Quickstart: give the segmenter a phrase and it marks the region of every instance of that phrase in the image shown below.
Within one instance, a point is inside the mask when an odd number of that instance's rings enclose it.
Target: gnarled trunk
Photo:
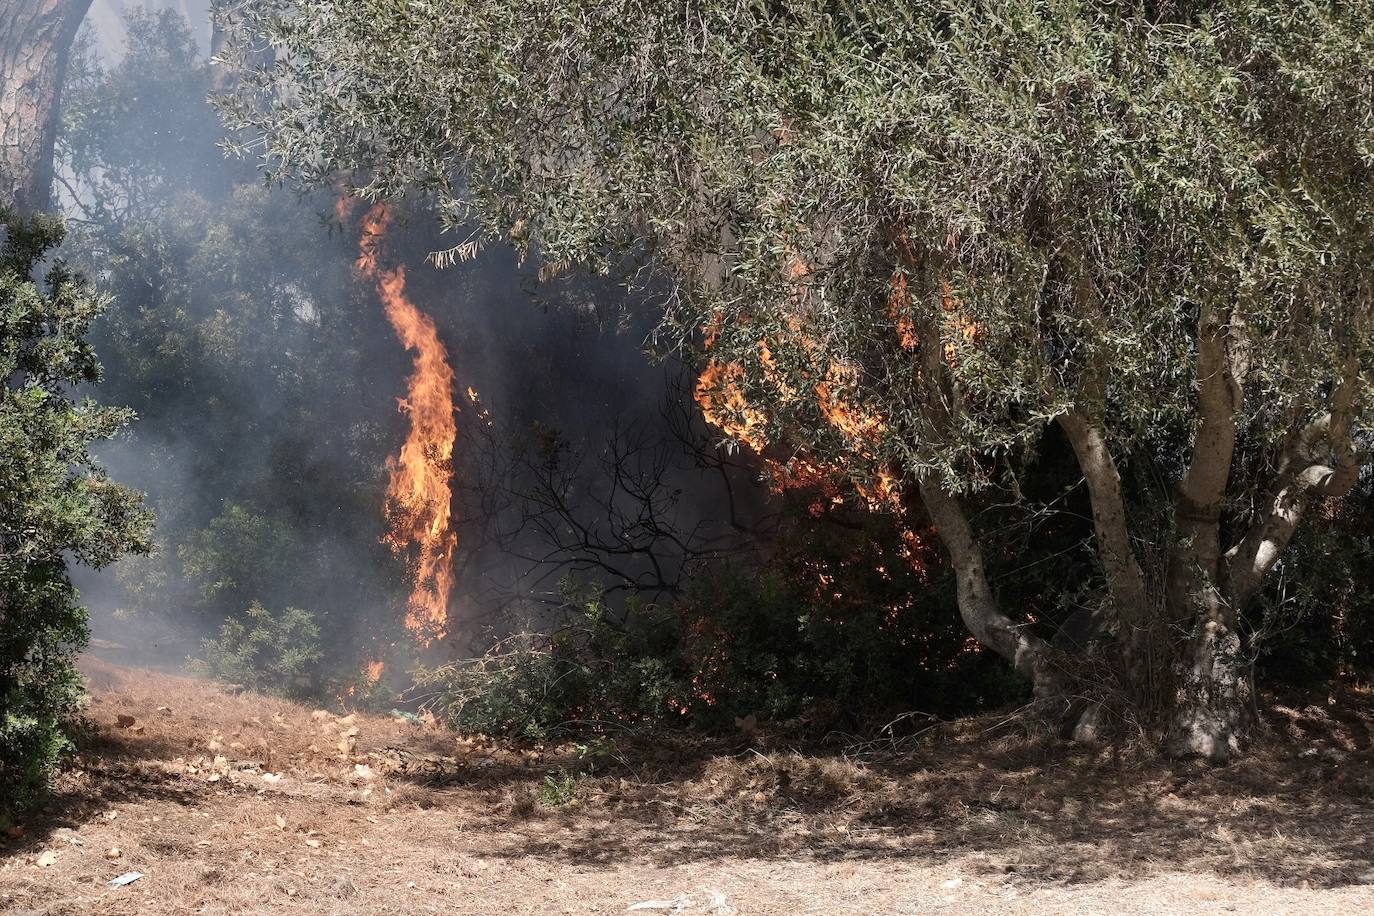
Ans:
[[[1175,622],[1190,631],[1178,667],[1178,694],[1167,745],[1170,753],[1224,761],[1241,751],[1252,717],[1253,693],[1246,650],[1236,625],[1240,610],[1249,603],[1290,542],[1310,504],[1316,499],[1344,495],[1357,480],[1359,463],[1351,438],[1352,408],[1358,377],[1358,363],[1352,356],[1315,418],[1294,427],[1280,452],[1272,492],[1243,538],[1223,553],[1220,541],[1221,502],[1234,439],[1234,428],[1226,415],[1219,446],[1215,428],[1209,438],[1208,375],[1202,374],[1203,422],[1195,441],[1193,458],[1176,500],[1176,536],[1169,574],[1169,604]],[[1206,365],[1209,344],[1217,340],[1204,325],[1200,341],[1200,368]],[[1229,387],[1237,391],[1223,363],[1213,392]]]
[[[1109,601],[1106,607],[1107,624],[1115,629],[1126,685],[1138,700],[1144,700],[1156,685],[1155,667],[1162,653],[1159,623],[1151,603],[1145,575],[1134,550],[1120,475],[1102,428],[1079,412],[1069,412],[1057,418],[1074,452],[1089,492],[1099,560],[1106,580]]]
[[[1242,751],[1250,728],[1253,690],[1239,634],[1212,590],[1194,596],[1204,604],[1180,665],[1177,703],[1172,716],[1166,749],[1174,757],[1199,757],[1218,763],[1227,762]]]
[[[0,0],[0,204],[13,206],[21,215],[52,209],[53,159],[60,107],[60,97],[72,43],[92,0]]]
[[[923,502],[950,556],[955,575],[958,606],[964,623],[980,644],[1007,660],[1018,673],[1032,683],[1037,699],[1043,703],[1054,703],[1064,699],[1062,674],[1054,665],[1049,646],[1026,626],[1018,624],[1002,612],[987,577],[986,566],[982,549],[957,498],[943,489],[937,481],[923,480],[920,485]]]

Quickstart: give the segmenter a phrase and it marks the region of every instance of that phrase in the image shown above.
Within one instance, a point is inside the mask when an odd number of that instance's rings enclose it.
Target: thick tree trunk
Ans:
[[[1176,695],[1166,748],[1172,756],[1200,757],[1220,764],[1237,755],[1242,749],[1249,722],[1251,691],[1240,638],[1236,627],[1237,609],[1221,589],[1220,506],[1200,508],[1180,498],[1176,506],[1176,539],[1169,572],[1168,594],[1170,617],[1188,634],[1176,666]]]
[[[1240,346],[1231,347],[1233,311],[1221,312],[1209,305],[1199,316],[1196,372],[1199,422],[1194,434],[1189,462],[1175,494],[1175,530],[1167,569],[1166,596],[1170,623],[1189,634],[1175,668],[1175,698],[1167,749],[1178,756],[1199,756],[1220,763],[1240,751],[1246,730],[1250,693],[1236,622],[1237,607],[1222,590],[1221,521],[1236,443],[1235,417],[1242,404],[1244,372]],[[1235,330],[1239,338],[1244,328],[1237,322]]]
[[[1227,762],[1242,751],[1251,723],[1252,686],[1240,636],[1236,629],[1234,613],[1214,587],[1204,586],[1190,596],[1197,623],[1188,641],[1178,676],[1178,693],[1166,747],[1171,756],[1200,757],[1216,763]]]
[[[60,108],[60,99],[71,46],[92,0],[0,0],[0,205],[10,205],[23,215],[52,209],[53,158]]]

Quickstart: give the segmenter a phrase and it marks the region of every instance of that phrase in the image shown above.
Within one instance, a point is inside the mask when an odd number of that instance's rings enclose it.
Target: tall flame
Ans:
[[[454,372],[432,319],[420,310],[407,295],[405,267],[382,267],[379,256],[392,219],[388,210],[381,203],[372,207],[363,218],[358,270],[376,285],[389,320],[404,346],[415,353],[407,396],[399,402],[399,409],[410,417],[411,429],[399,455],[388,460],[390,477],[385,506],[389,529],[383,540],[398,554],[412,544],[418,545],[419,557],[405,625],[425,644],[446,635],[448,600],[454,582],[453,561],[457,538],[451,527],[451,490],[452,460],[457,433],[454,411]]]

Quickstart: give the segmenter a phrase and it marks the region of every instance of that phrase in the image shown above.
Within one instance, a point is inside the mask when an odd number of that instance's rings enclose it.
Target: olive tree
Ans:
[[[666,287],[663,339],[708,351],[702,391],[716,423],[748,445],[794,448],[846,468],[862,492],[908,511],[922,503],[956,568],[960,612],[973,635],[1089,729],[1095,707],[1062,699],[1083,693],[1077,660],[1040,638],[1019,609],[1001,605],[969,505],[1050,434],[1068,439],[1089,493],[1103,588],[1093,649],[1136,703],[1161,697],[1172,750],[1222,760],[1242,747],[1251,695],[1239,618],[1317,501],[1340,496],[1359,477],[1370,394],[1374,195],[1374,4],[1249,0],[1122,2],[1083,0],[770,0],[665,4],[643,0],[262,0],[228,26],[230,56],[277,55],[241,81],[225,113],[275,176],[322,183],[345,171],[364,196],[426,189],[450,223],[536,251],[550,270],[577,263],[607,272],[648,266]],[[1161,506],[1135,476],[1154,478]],[[1122,474],[1145,461],[1149,475]]]

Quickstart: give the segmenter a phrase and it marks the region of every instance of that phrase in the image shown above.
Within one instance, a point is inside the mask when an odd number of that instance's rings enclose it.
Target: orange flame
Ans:
[[[446,635],[448,600],[454,582],[453,561],[457,537],[451,529],[451,490],[452,460],[457,431],[454,410],[454,373],[433,321],[407,297],[405,267],[385,268],[380,263],[380,251],[392,218],[385,206],[377,204],[364,216],[357,269],[377,286],[387,316],[403,345],[415,355],[406,398],[398,401],[399,409],[410,417],[411,430],[398,456],[388,460],[390,479],[384,508],[390,528],[383,540],[398,554],[412,544],[419,546],[419,557],[405,625],[426,645]]]
[[[740,363],[711,360],[699,376],[694,395],[707,422],[719,428],[757,453],[762,453],[768,445],[765,432],[766,420],[763,412],[749,404],[743,392],[744,370]]]
[[[364,672],[364,677],[367,684],[376,684],[380,679],[383,673],[385,665],[382,661],[378,660],[369,662],[365,667]]]

